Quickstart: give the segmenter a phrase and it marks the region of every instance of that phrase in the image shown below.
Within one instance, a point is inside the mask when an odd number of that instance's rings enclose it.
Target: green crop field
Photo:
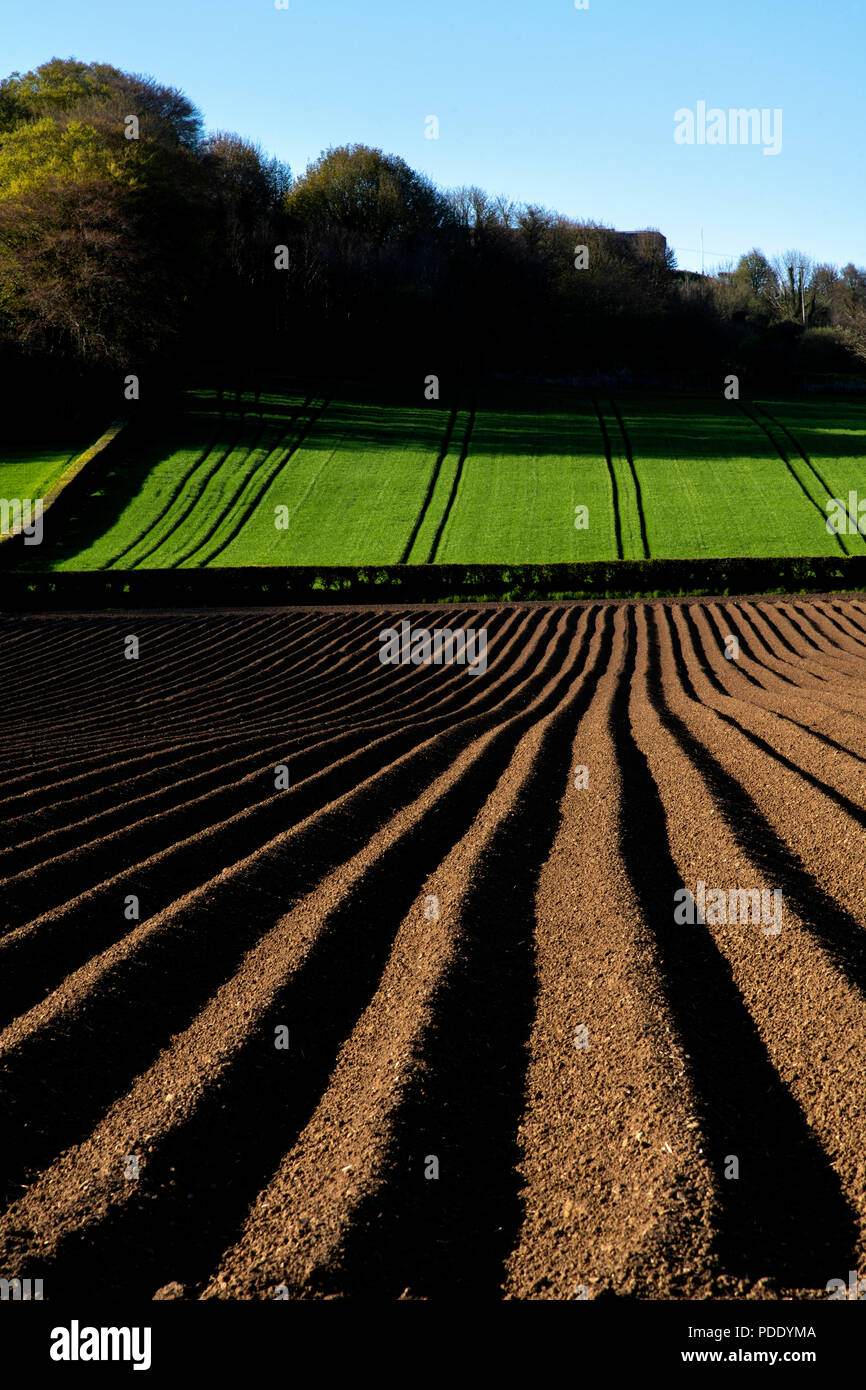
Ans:
[[[0,458],[0,498],[36,499],[44,496],[86,446],[83,442],[77,448],[67,441],[59,444],[48,444],[28,450],[4,451]]]
[[[791,443],[760,410],[721,400],[717,402],[678,400],[648,408],[644,405],[625,405],[623,414],[640,482],[650,557],[654,558],[813,555],[843,554],[846,546],[826,530],[828,493]],[[860,460],[848,459],[847,483],[866,492],[866,413],[860,408]],[[848,550],[863,551],[858,536]]]
[[[454,483],[458,457],[434,498],[437,525],[444,521],[434,559],[444,562],[537,562],[600,559],[616,554],[616,533],[613,491],[597,416],[590,401],[575,410],[554,397],[546,410],[477,409],[460,475]],[[575,529],[575,507],[587,507],[587,529]],[[429,550],[412,558],[432,559]],[[449,496],[452,508],[445,516]]]
[[[866,496],[866,403],[821,401],[734,401],[660,393],[598,394],[539,386],[489,386],[475,395],[433,402],[388,398],[369,389],[299,387],[221,398],[211,389],[191,391],[172,426],[131,426],[109,464],[52,525],[47,517],[45,541],[19,561],[26,569],[107,570],[264,565],[380,565],[400,563],[544,563],[605,559],[820,556],[866,553],[865,539],[853,526],[837,537],[826,526],[829,497]],[[36,453],[5,460],[0,475],[7,496],[36,496],[72,457]]]
[[[761,412],[770,422],[797,465],[801,466],[797,451],[801,448],[821,481],[814,491],[822,497],[828,490],[833,497],[846,501],[850,491],[856,492],[861,502],[866,500],[866,411],[863,406],[847,402],[831,405],[827,403],[771,402],[762,404]]]

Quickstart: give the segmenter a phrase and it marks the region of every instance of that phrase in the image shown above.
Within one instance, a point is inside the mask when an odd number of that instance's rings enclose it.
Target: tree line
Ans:
[[[116,380],[118,371],[158,371],[178,379],[210,368],[226,374],[269,370],[363,374],[508,372],[562,376],[602,371],[696,379],[734,370],[760,380],[791,381],[804,371],[852,371],[866,363],[866,270],[813,264],[797,252],[772,262],[753,249],[727,272],[704,277],[678,271],[662,236],[631,236],[469,187],[443,191],[399,158],[357,143],[327,150],[299,176],[236,133],[205,133],[200,112],[182,92],[108,65],[55,59],[26,74],[14,73],[0,83],[0,349],[7,378],[85,382]]]

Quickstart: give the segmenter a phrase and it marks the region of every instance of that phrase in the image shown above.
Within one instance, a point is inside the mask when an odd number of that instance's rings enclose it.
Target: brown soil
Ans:
[[[866,600],[830,596],[438,609],[405,613],[353,610],[2,618],[5,738],[0,749],[0,1102],[3,1108],[0,1276],[42,1277],[48,1299],[79,1291],[142,1298],[332,1298],[826,1297],[826,1281],[866,1269],[866,1072],[866,889],[862,870],[866,804]],[[378,632],[406,617],[416,626],[488,627],[488,671],[380,666]],[[711,889],[781,892],[781,932],[755,922],[676,923],[674,893],[702,881]],[[123,659],[128,633],[140,638],[139,660]],[[290,788],[276,790],[274,768],[289,765]]]

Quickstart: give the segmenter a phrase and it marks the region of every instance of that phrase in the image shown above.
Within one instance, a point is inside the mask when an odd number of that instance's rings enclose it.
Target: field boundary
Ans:
[[[72,461],[63,473],[51,487],[43,498],[43,517],[74,482],[112,445],[129,423],[128,419],[119,419],[111,422],[109,426],[98,439]],[[22,519],[21,527],[0,534],[0,544],[12,542],[22,536],[24,523]]]
[[[0,612],[53,611],[90,611],[108,608],[321,606],[362,604],[403,605],[423,603],[550,601],[601,598],[614,599],[722,595],[861,593],[866,591],[866,554],[842,557],[620,560],[540,565],[466,564],[363,566],[300,566],[162,570],[53,572],[41,574],[6,569],[0,573]]]

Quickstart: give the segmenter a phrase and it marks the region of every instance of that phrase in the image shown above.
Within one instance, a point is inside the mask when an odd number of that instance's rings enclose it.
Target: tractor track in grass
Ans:
[[[243,493],[249,481],[259,475],[268,465],[274,454],[282,449],[304,411],[312,408],[312,398],[308,398],[268,440],[267,436],[268,424],[260,412],[258,428],[239,468],[226,470],[227,477],[223,480],[222,465],[208,475],[203,486],[193,498],[193,507],[202,503],[207,504],[207,494],[213,483],[218,494],[215,519],[208,524],[205,513],[203,535],[199,532],[178,552],[172,556],[171,566],[178,569],[188,562],[208,544],[233,511],[234,505]],[[135,568],[143,568],[143,559],[150,559],[164,546],[171,546],[176,531],[189,514],[191,508],[175,523],[148,554],[135,562]],[[240,475],[240,484],[236,482],[235,474]],[[256,454],[261,454],[261,458],[255,462]],[[228,463],[229,453],[223,462]]]
[[[792,432],[781,420],[760,403],[756,403],[755,409],[775,426],[781,432],[796,451],[818,481],[829,497],[833,496],[831,489],[822,475],[816,467],[813,461]],[[866,533],[856,518],[849,518],[854,524],[860,535],[866,540]]]
[[[191,479],[202,469],[206,467],[214,452],[218,450],[220,443],[220,426],[215,426],[210,441],[197,458],[187,478]],[[105,565],[108,569],[120,564],[142,541],[143,537],[139,535],[132,540]],[[159,525],[175,504],[178,494],[174,491],[161,509],[156,512],[151,521],[151,529]],[[226,457],[234,446],[230,444],[226,452],[218,458]],[[221,417],[223,425],[225,417]]]
[[[235,418],[222,413],[223,429],[229,428],[228,443],[217,449],[217,439],[199,458],[153,519],[146,536],[139,536],[110,561],[107,568],[115,568],[160,528],[154,543],[134,560],[131,567],[140,568],[165,544],[170,541],[173,534],[188,518],[208,488],[238,447],[247,422],[247,414],[243,411]],[[268,448],[264,458],[253,470],[252,476],[257,475],[294,429],[304,412],[312,409],[313,395],[309,395],[293,409],[274,443]],[[252,412],[258,416],[258,423],[248,445],[243,446],[243,464],[255,453],[266,430],[266,423],[259,406],[258,393]],[[193,552],[199,549],[214,531],[215,525],[205,538],[196,541]],[[161,525],[168,517],[171,523],[166,529]],[[184,501],[191,484],[195,484],[189,497]]]
[[[325,413],[331,403],[331,396],[325,396],[320,404],[313,406],[308,399],[292,419],[279,444],[272,449],[262,462],[244,482],[242,488],[234,500],[225,504],[224,510],[232,519],[225,535],[200,564],[210,564],[228,547],[251,517],[274,480],[299,449]],[[196,556],[218,531],[222,522],[218,522],[184,558],[184,563]],[[294,436],[288,448],[283,448],[286,439],[300,417],[307,410],[308,417]],[[273,467],[269,465],[271,454],[281,454]],[[252,495],[244,500],[245,495],[251,487]]]
[[[622,436],[623,444],[635,492],[635,500],[638,517],[642,545],[645,560],[650,558],[650,551],[643,504],[641,487],[631,447],[631,443],[621,411],[616,401],[610,397],[610,406],[615,416]]]
[[[190,514],[200,494],[239,445],[245,424],[245,417],[232,422],[232,429],[225,443],[209,448],[196,462],[192,469],[172,491],[165,504],[149,522],[147,532],[136,537],[106,564],[106,568],[111,569],[121,565],[139,547],[144,546],[166,519],[172,517],[171,523],[165,532],[131,562],[131,567],[137,567],[160,547],[166,537]],[[259,421],[259,429],[248,446],[243,446],[245,458],[254,449],[263,429],[263,422]],[[184,508],[183,497],[190,484],[195,484],[192,496]],[[180,510],[180,516],[171,516],[175,509]]]
[[[442,626],[442,609],[0,620],[16,644],[4,701],[0,845],[0,1092],[5,1138],[0,1166],[0,1276],[43,1278],[47,1300],[89,1290],[138,1300],[306,1298],[816,1298],[866,1260],[866,1170],[861,1157],[866,1088],[866,899],[860,870],[866,818],[866,612],[860,600],[767,598],[447,609],[447,625],[488,629],[488,670],[381,665],[378,635],[385,626]],[[757,923],[675,922],[675,893],[700,881],[727,890],[780,890],[784,906],[778,934]],[[130,631],[141,639],[137,662],[122,655]],[[274,768],[289,766],[289,788],[275,788]],[[139,918],[124,913],[128,893],[139,897]]]
[[[422,504],[406,544],[400,558],[400,564],[408,564],[411,553],[431,504],[442,468],[450,449],[452,436],[459,414],[457,403],[450,410],[440,450],[434,464]]]
[[[772,431],[771,425],[780,430],[794,447],[829,498],[832,494],[826,483],[803,450],[785,427],[760,405],[748,408],[743,402],[738,402],[740,409],[747,419],[759,428],[767,438],[806,498],[819,514],[826,525],[827,513],[820,503],[812,496],[798,472],[793,466],[789,456]],[[834,533],[838,546],[845,556],[852,554],[838,533]],[[765,423],[761,416],[766,417],[770,424]]]
[[[457,497],[465,463],[468,455],[476,417],[476,404],[474,400],[470,403],[467,422],[454,476],[444,510],[433,538],[427,560],[428,565],[435,562],[437,550],[444,534],[446,526]]]
[[[613,460],[610,437],[600,404],[597,398],[593,396],[592,401],[598,419],[611,489],[617,559],[624,559],[624,553],[622,537],[622,521],[619,500],[619,490]]]

